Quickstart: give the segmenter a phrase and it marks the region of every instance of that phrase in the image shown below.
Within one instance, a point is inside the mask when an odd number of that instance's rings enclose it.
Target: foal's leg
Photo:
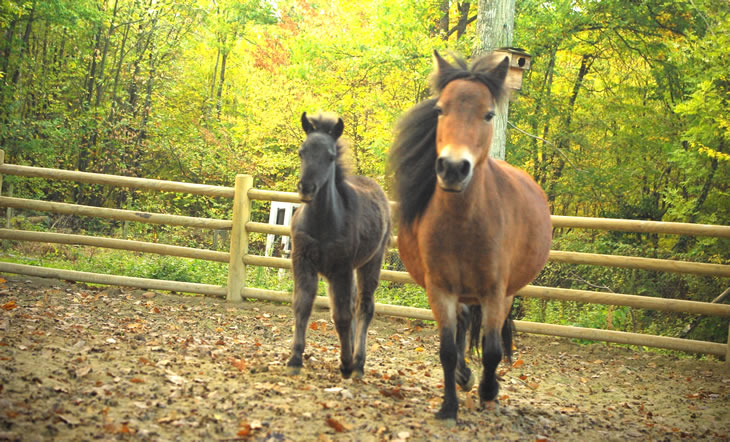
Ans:
[[[358,293],[356,305],[355,339],[354,358],[352,367],[355,378],[361,378],[364,373],[364,366],[366,358],[366,341],[368,328],[374,313],[374,292],[378,285],[380,272],[382,265],[382,254],[379,254],[357,270]]]
[[[470,391],[475,383],[475,378],[468,366],[466,364],[465,358],[466,336],[468,328],[470,324],[470,314],[468,306],[459,303],[459,310],[456,336],[457,356],[456,379],[457,384],[461,387],[462,391]]]
[[[456,371],[458,355],[458,349],[456,341],[457,327],[457,310],[459,305],[456,297],[431,287],[428,291],[429,302],[438,325],[440,337],[440,350],[439,354],[444,374],[444,395],[441,408],[436,414],[436,419],[456,419],[458,408],[458,400],[456,392]]]
[[[490,296],[482,300],[482,312],[483,314],[482,325],[484,332],[482,339],[482,359],[483,369],[482,378],[479,385],[479,396],[482,403],[495,400],[499,390],[499,384],[496,378],[496,369],[503,357],[503,346],[502,331],[504,323],[507,318],[514,296],[505,296],[503,291],[496,291],[500,295]]]
[[[287,364],[289,374],[295,375],[300,372],[302,365],[302,356],[305,346],[305,336],[308,323],[316,294],[318,277],[316,270],[304,262],[293,262],[295,281],[293,305],[293,309],[295,317],[295,328],[291,356]]]
[[[340,369],[342,376],[346,379],[350,377],[352,373],[353,324],[353,282],[354,276],[352,270],[347,270],[329,279],[329,291],[330,303],[332,307],[332,314],[336,329],[340,340],[341,352],[341,362]]]

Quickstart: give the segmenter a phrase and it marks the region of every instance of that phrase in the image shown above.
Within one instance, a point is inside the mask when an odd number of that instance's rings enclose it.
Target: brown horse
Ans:
[[[466,334],[471,310],[476,313],[477,323],[472,328],[472,344],[481,342],[483,372],[479,387],[480,402],[495,400],[499,387],[494,371],[504,355],[511,356],[512,332],[509,316],[515,293],[534,279],[546,262],[551,243],[551,219],[545,194],[528,174],[488,155],[492,139],[495,102],[505,95],[504,85],[509,61],[487,56],[476,60],[469,69],[461,58],[454,67],[434,52],[436,69],[432,77],[432,86],[436,97],[417,104],[400,120],[390,156],[390,167],[395,176],[395,189],[400,205],[398,243],[401,258],[411,276],[426,290],[440,332],[440,358],[444,373],[444,400],[436,418],[455,420],[458,408],[456,382],[468,392],[475,381],[464,360]],[[468,309],[465,304],[479,306]]]
[[[329,295],[333,318],[341,347],[341,372],[344,378],[362,377],[365,360],[367,329],[374,313],[374,292],[377,287],[384,255],[390,240],[390,212],[386,195],[377,183],[370,178],[347,175],[342,159],[344,147],[340,137],[345,127],[342,119],[324,114],[309,118],[305,112],[300,119],[306,138],[299,151],[301,162],[301,176],[297,188],[304,204],[295,212],[291,226],[293,271],[295,282],[293,305],[295,316],[295,334],[287,370],[296,375],[302,367],[302,355],[305,345],[305,335],[318,285],[318,273],[329,281]],[[354,268],[357,272],[357,291],[355,285]]]

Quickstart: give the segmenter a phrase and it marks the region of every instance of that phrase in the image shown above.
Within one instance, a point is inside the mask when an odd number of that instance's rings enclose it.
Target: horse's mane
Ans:
[[[307,115],[307,118],[315,129],[312,133],[322,133],[331,136],[332,131],[340,118],[337,114],[326,112],[321,112],[313,115]],[[336,160],[335,181],[338,188],[349,173],[349,168],[346,161],[346,153],[348,146],[341,136],[335,140],[336,152]]]
[[[438,115],[435,106],[438,98],[431,98],[415,105],[402,117],[396,127],[396,138],[390,150],[389,171],[395,180],[395,195],[400,204],[400,219],[402,223],[411,224],[422,214],[434,193],[437,179],[435,170],[436,154],[436,130]],[[503,81],[493,75],[492,71],[499,60],[490,54],[479,58],[469,68],[463,58],[454,57],[455,65],[440,66],[434,73],[431,79],[432,92],[438,96],[449,82],[459,79],[465,79],[479,82],[485,85],[497,101],[504,96]]]

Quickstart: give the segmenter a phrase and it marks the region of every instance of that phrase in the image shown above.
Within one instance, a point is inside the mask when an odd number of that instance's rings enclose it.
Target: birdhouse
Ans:
[[[513,95],[515,91],[520,91],[522,82],[523,72],[531,68],[531,56],[523,50],[519,48],[514,48],[506,47],[497,49],[492,53],[495,55],[503,55],[509,57],[509,69],[506,81],[506,85],[510,90],[510,95]]]

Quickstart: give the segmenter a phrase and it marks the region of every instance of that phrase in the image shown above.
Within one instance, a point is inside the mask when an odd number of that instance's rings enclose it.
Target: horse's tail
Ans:
[[[471,305],[469,308],[469,351],[473,352],[476,348],[478,353],[481,351],[482,312],[481,305]],[[510,312],[503,325],[501,334],[502,338],[503,353],[511,363],[513,347],[513,337],[514,323],[512,317],[512,311],[510,308]]]

